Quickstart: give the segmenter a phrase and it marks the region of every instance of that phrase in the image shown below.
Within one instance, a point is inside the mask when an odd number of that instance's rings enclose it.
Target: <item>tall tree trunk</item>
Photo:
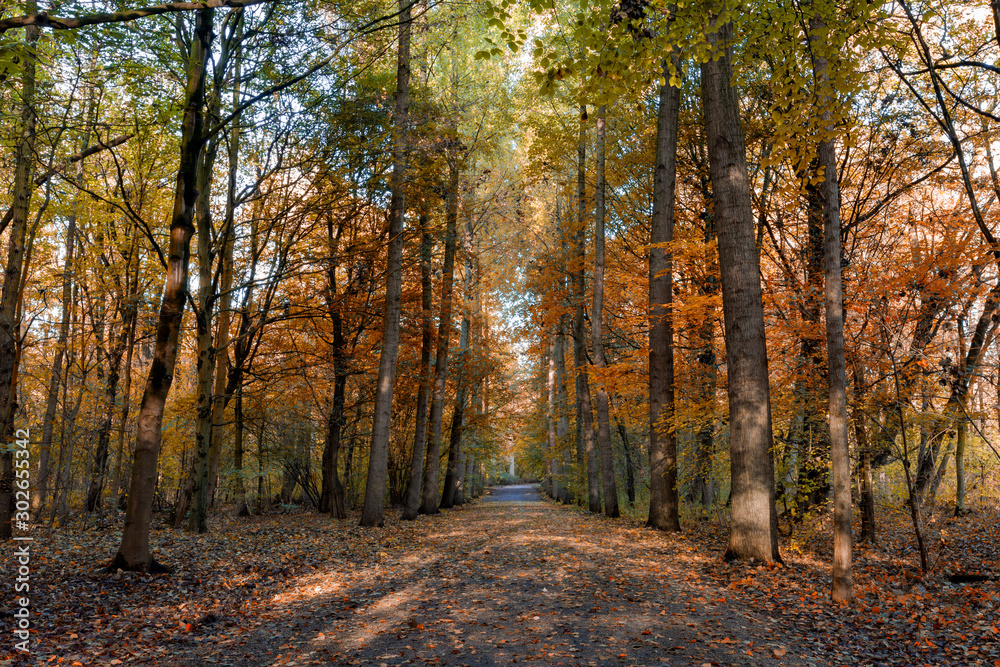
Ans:
[[[93,462],[90,487],[88,491],[85,508],[87,512],[98,512],[101,507],[107,469],[111,430],[115,414],[122,360],[129,337],[131,326],[128,302],[132,295],[126,295],[121,301],[120,311],[122,319],[117,341],[108,356],[109,368],[105,386],[105,394],[102,408],[103,416],[98,431],[97,442]]]
[[[647,526],[671,532],[680,530],[677,479],[676,437],[674,427],[674,380],[672,283],[672,254],[669,248],[673,235],[677,140],[680,97],[680,88],[670,84],[669,66],[666,59],[663,64],[665,83],[661,86],[658,111],[654,176],[654,193],[649,258],[649,335],[650,503]]]
[[[602,105],[598,111],[596,135],[595,235],[595,247],[593,301],[591,317],[594,354],[594,366],[603,370],[607,365],[604,352],[603,337],[603,306],[605,275],[605,157],[606,107]],[[602,379],[596,386],[596,406],[604,500],[604,513],[609,517],[620,516],[611,441],[608,392]]]
[[[244,481],[244,433],[243,390],[241,386],[237,391],[234,409],[234,496],[238,517],[248,516],[249,512],[246,501],[246,495]]]
[[[393,164],[388,234],[388,249],[385,303],[381,350],[372,428],[370,457],[361,526],[383,526],[392,402],[399,342],[405,195],[404,191],[409,97],[411,11],[412,3],[408,0],[398,0],[399,14],[399,33],[395,106],[393,118]]]
[[[626,462],[626,490],[629,506],[634,507],[635,501],[635,485],[634,466],[632,450],[632,446],[628,437],[627,431],[624,425],[620,420],[616,418],[616,424],[623,446]]]
[[[561,497],[560,491],[559,444],[557,437],[557,422],[556,357],[556,341],[558,332],[551,336],[548,347],[546,385],[547,392],[546,401],[547,445],[547,471],[549,479],[549,492],[552,498],[557,499]]]
[[[203,141],[203,111],[206,65],[212,39],[213,9],[202,9],[197,12],[195,30],[190,43],[178,174],[170,229],[169,258],[155,340],[155,349],[140,407],[131,481],[122,540],[118,551],[108,567],[109,572],[119,569],[145,572],[160,571],[166,569],[154,560],[149,550],[149,532],[157,475],[157,468],[164,406],[172,383],[178,353],[181,324],[187,293],[191,238],[194,230],[193,222]]]
[[[573,278],[575,310],[573,326],[574,348],[574,367],[577,395],[577,430],[578,450],[582,441],[585,453],[588,500],[588,510],[594,513],[601,513],[600,482],[600,464],[593,423],[592,407],[588,377],[587,344],[585,332],[585,312],[586,290],[585,268],[586,264],[586,125],[587,111],[585,105],[580,105],[581,120],[579,128],[577,172],[577,224],[573,235],[575,256]]]
[[[957,427],[955,459],[956,475],[956,497],[955,516],[962,516],[966,514],[966,490],[965,457],[967,442],[967,421],[964,415],[960,419]]]
[[[346,510],[343,498],[343,489],[338,476],[338,465],[342,428],[344,424],[344,412],[347,376],[347,365],[345,357],[345,343],[341,311],[335,295],[337,291],[336,263],[332,258],[328,275],[328,305],[333,329],[332,354],[334,369],[334,391],[332,404],[327,421],[326,440],[323,453],[322,486],[319,511],[328,512],[338,519],[346,518]]]
[[[213,422],[213,382],[216,370],[216,350],[213,344],[214,292],[214,258],[212,232],[212,215],[209,207],[212,181],[212,173],[217,152],[217,141],[212,141],[205,149],[198,174],[198,195],[195,208],[197,232],[198,275],[199,283],[195,314],[197,335],[195,449],[192,469],[191,508],[187,530],[196,533],[207,533],[208,490]],[[210,118],[213,110],[210,105]]]
[[[473,259],[471,214],[466,223],[466,228],[463,237],[463,249],[465,256],[463,315],[461,326],[458,372],[458,382],[452,422],[446,471],[440,508],[451,508],[455,503],[456,485],[461,474],[460,452],[467,399],[469,366],[471,325],[469,304],[473,289]]]
[[[803,331],[799,343],[799,366],[794,391],[796,413],[790,435],[792,463],[789,478],[795,480],[795,504],[798,510],[796,515],[799,519],[810,509],[819,505],[828,498],[830,490],[830,445],[827,421],[827,406],[823,399],[829,382],[827,368],[824,363],[821,324],[823,309],[826,204],[823,185],[813,185],[807,181],[807,236],[805,251],[806,284],[803,311]],[[807,171],[799,176],[811,179],[813,172]]]
[[[555,337],[556,400],[556,410],[557,420],[556,435],[561,453],[560,469],[562,474],[559,485],[559,501],[566,504],[574,501],[569,489],[569,483],[572,478],[572,450],[567,444],[567,437],[569,433],[569,420],[567,406],[566,371],[566,340],[567,318],[564,313],[558,321]]]
[[[237,117],[232,124],[227,148],[228,172],[226,207],[219,241],[220,253],[220,280],[218,292],[218,322],[215,343],[215,376],[211,417],[213,427],[211,433],[207,493],[209,509],[214,502],[217,487],[224,430],[220,426],[224,420],[225,411],[235,392],[227,387],[232,297],[232,288],[234,277],[235,218],[237,203],[237,186],[241,129]],[[243,37],[243,10],[238,8],[239,17],[229,41],[232,45],[227,49],[234,55],[232,107],[237,109],[241,103],[242,48],[237,48]],[[216,71],[217,90],[221,88],[226,59],[221,59]]]
[[[422,480],[427,441],[428,415],[428,399],[430,391],[430,360],[433,342],[431,259],[433,239],[428,230],[428,216],[422,213],[419,218],[421,233],[421,252],[420,256],[421,280],[421,354],[419,370],[419,384],[416,411],[416,422],[410,472],[402,516],[402,520],[413,520],[418,516],[421,498]]]
[[[48,492],[49,474],[49,463],[58,396],[63,374],[63,363],[69,332],[72,290],[74,282],[73,275],[77,214],[82,203],[79,199],[67,219],[67,225],[62,284],[61,315],[60,325],[46,400],[46,407],[44,415],[40,448],[38,475],[35,486],[36,492],[33,498],[32,511],[36,515],[40,512]],[[76,173],[78,183],[83,175],[83,159],[78,164]],[[89,143],[89,135],[85,135],[81,143],[81,150],[86,151]]]
[[[848,437],[847,402],[847,386],[845,352],[842,274],[841,269],[841,237],[840,198],[836,150],[832,136],[818,144],[818,163],[823,172],[824,179],[820,186],[820,194],[823,205],[824,237],[824,285],[829,393],[829,438],[832,473],[834,516],[833,520],[834,546],[831,595],[834,602],[847,602],[853,599],[852,566],[852,521],[851,466]],[[829,86],[826,57],[820,55],[823,50],[814,48],[814,62],[818,85],[822,89]],[[833,103],[833,97],[827,93],[820,97],[822,108],[821,116],[826,132],[833,133],[832,116],[829,105]],[[819,35],[826,27],[823,21],[815,17],[810,22],[811,34]]]
[[[344,505],[343,490],[337,470],[339,459],[341,436],[344,420],[345,391],[347,375],[342,352],[335,355],[334,361],[335,367],[339,366],[339,370],[335,370],[335,381],[333,403],[327,421],[326,441],[323,454],[322,486],[319,511],[330,513],[334,518],[341,519],[346,518],[346,509]],[[338,332],[335,328],[335,347]],[[341,333],[341,346],[343,342]]]
[[[437,338],[433,392],[429,418],[429,440],[423,478],[422,500],[419,512],[425,514],[438,513],[438,485],[440,466],[442,428],[447,372],[447,364],[451,331],[455,252],[457,241],[458,188],[459,178],[457,156],[452,156],[449,166],[449,186],[446,204],[445,252],[442,279],[442,287]]]
[[[694,497],[701,502],[703,509],[711,507],[715,501],[714,465],[716,445],[716,401],[718,374],[717,359],[715,348],[715,313],[709,310],[697,328],[697,373],[703,418],[696,439],[696,469],[694,473]],[[714,209],[707,173],[701,176],[700,188],[705,212],[703,242],[707,245],[716,241],[715,216],[710,212]],[[719,282],[717,278],[717,268],[713,262],[707,266],[699,286],[699,293],[707,302],[714,301],[719,292]],[[703,161],[701,167],[708,168]]]
[[[761,284],[743,132],[740,119],[738,95],[732,85],[732,26],[713,17],[714,31],[707,36],[710,47],[718,50],[713,58],[702,64],[702,86],[711,178],[717,225],[727,357],[731,463],[731,529],[725,556],[726,560],[753,558],[764,562],[779,561],[773,466],[771,413]]]
[[[0,299],[0,440],[4,445],[0,451],[0,539],[6,540],[12,538],[13,486],[14,478],[13,447],[6,447],[14,436],[13,423],[17,409],[16,380],[20,338],[19,304],[23,273],[29,269],[25,264],[25,244],[28,228],[28,214],[33,191],[33,176],[35,164],[36,122],[35,104],[36,90],[36,78],[35,49],[40,35],[38,26],[27,26],[25,30],[25,46],[30,55],[24,59],[22,67],[20,125],[15,158],[14,184],[12,194],[12,219],[8,236],[8,253]],[[28,14],[37,13],[37,3],[30,0],[23,7]]]

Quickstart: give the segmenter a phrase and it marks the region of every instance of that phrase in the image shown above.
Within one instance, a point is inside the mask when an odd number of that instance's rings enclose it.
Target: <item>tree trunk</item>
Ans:
[[[420,214],[419,221],[421,232],[421,334],[421,354],[419,370],[419,384],[417,400],[415,431],[410,474],[404,504],[402,520],[415,520],[419,512],[422,493],[422,481],[427,441],[428,417],[428,399],[430,379],[430,359],[433,345],[431,259],[433,240],[427,228],[429,217],[425,214]]]
[[[64,355],[66,350],[69,331],[72,291],[74,280],[74,260],[77,214],[81,203],[78,199],[73,211],[67,218],[67,225],[62,286],[61,315],[60,325],[47,395],[40,446],[40,453],[38,475],[35,486],[36,492],[33,498],[32,511],[37,516],[41,509],[48,491],[49,463],[56,410],[60,385],[62,381]],[[78,182],[82,175],[83,165],[82,159],[78,164],[76,175]],[[85,151],[89,142],[86,136],[81,143],[81,148]]]
[[[87,512],[98,512],[101,507],[106,475],[112,424],[115,415],[122,360],[129,337],[131,326],[128,302],[132,295],[127,295],[122,299],[121,308],[122,320],[118,338],[108,357],[109,365],[108,375],[106,379],[102,421],[98,429],[97,444],[94,455],[90,485],[85,506]]]
[[[616,424],[623,446],[626,462],[626,489],[629,505],[634,508],[635,500],[635,489],[634,466],[632,451],[632,447],[624,424],[616,418]]]
[[[344,421],[344,410],[347,370],[342,316],[339,302],[337,273],[339,266],[337,256],[343,225],[334,233],[332,216],[327,222],[328,244],[330,256],[328,260],[326,300],[333,331],[332,356],[334,371],[334,395],[327,421],[326,440],[323,453],[322,486],[319,507],[320,512],[330,513],[337,519],[347,518],[343,498],[343,491],[338,474],[338,468],[341,434]]]
[[[196,13],[196,27],[189,47],[188,70],[180,147],[180,159],[170,231],[169,260],[156,332],[155,349],[140,407],[131,482],[122,541],[118,551],[108,567],[109,572],[119,569],[146,572],[159,571],[166,569],[154,560],[149,550],[149,530],[156,483],[163,411],[173,378],[178,353],[181,322],[187,296],[188,274],[195,202],[197,198],[198,173],[203,145],[203,110],[206,64],[211,43],[214,9],[202,9]]]
[[[25,265],[25,244],[28,228],[28,214],[33,191],[33,174],[35,165],[36,121],[35,106],[36,86],[36,68],[34,55],[24,58],[21,86],[20,134],[16,148],[14,182],[12,194],[12,219],[8,236],[8,254],[0,300],[0,439],[5,445],[14,438],[13,422],[17,409],[16,380],[20,338],[19,303],[22,272],[28,271]],[[6,540],[12,537],[11,519],[14,506],[14,480],[13,447],[4,446],[0,455],[0,539]],[[33,53],[38,42],[40,32],[38,26],[27,26],[25,30],[25,49]],[[31,14],[37,12],[37,2],[25,2],[25,11]]]
[[[474,473],[475,455],[471,450],[466,453],[466,462],[465,471],[462,479],[463,497],[463,503],[471,502],[476,495],[475,488]]]
[[[455,251],[457,242],[458,186],[459,179],[457,158],[453,155],[449,165],[450,172],[446,208],[445,252],[442,279],[442,292],[438,327],[433,394],[429,419],[430,437],[423,478],[422,501],[419,512],[425,514],[438,513],[438,484],[440,469],[442,426],[447,373],[447,363],[451,330]]]
[[[234,412],[234,493],[238,517],[248,516],[249,512],[246,501],[246,495],[244,481],[244,423],[243,400],[243,391],[241,386],[237,391]]]
[[[546,410],[547,434],[547,469],[550,487],[549,492],[552,498],[557,499],[561,497],[560,489],[561,485],[559,463],[559,442],[557,438],[557,426],[556,353],[558,333],[556,331],[551,337],[549,344],[549,352],[547,356],[546,396],[547,406]]]
[[[382,341],[372,428],[370,457],[361,525],[370,527],[383,525],[389,443],[391,427],[391,411],[399,341],[405,196],[404,191],[409,97],[411,6],[410,0],[399,0],[399,35],[395,108],[393,118],[393,169],[391,179],[391,196],[389,216],[386,288]]]
[[[556,411],[557,419],[556,436],[561,455],[560,470],[562,474],[559,483],[559,501],[566,504],[574,501],[569,489],[569,483],[572,478],[572,452],[566,441],[569,431],[569,420],[567,408],[566,369],[565,357],[566,339],[566,314],[560,316],[555,335],[556,402]]]
[[[606,106],[601,106],[598,111],[596,137],[595,238],[595,250],[593,304],[591,316],[594,353],[594,366],[603,370],[607,365],[604,352],[603,337],[603,307],[605,271],[605,158]],[[596,406],[601,463],[601,473],[604,498],[604,511],[606,516],[614,518],[620,516],[615,476],[613,452],[611,441],[608,392],[602,379],[596,386]]]
[[[212,176],[218,143],[212,140],[204,152],[198,175],[198,193],[195,209],[197,225],[197,243],[199,287],[195,312],[197,333],[195,449],[192,469],[191,510],[187,527],[188,532],[207,533],[208,490],[210,466],[210,455],[213,427],[213,382],[216,370],[216,350],[213,344],[212,324],[214,315],[212,229],[212,220],[209,202],[211,194]]]
[[[578,141],[577,184],[577,224],[573,235],[575,255],[573,279],[575,310],[573,326],[574,348],[574,367],[577,395],[577,430],[578,450],[582,441],[585,454],[589,512],[601,513],[600,482],[600,463],[594,429],[591,399],[587,370],[588,366],[585,327],[586,280],[585,275],[586,257],[586,125],[587,111],[585,105],[580,105],[581,118]]]
[[[464,422],[464,413],[466,408],[469,366],[471,324],[468,303],[473,287],[473,268],[471,234],[471,219],[466,226],[463,245],[466,259],[465,264],[464,297],[463,316],[461,326],[458,372],[458,384],[452,422],[446,471],[441,508],[449,508],[455,505],[456,487],[461,471],[460,451]]]
[[[841,232],[839,178],[835,144],[831,135],[817,146],[817,160],[824,179],[818,188],[822,203],[824,238],[823,264],[829,394],[829,450],[832,472],[834,515],[833,519],[834,547],[831,596],[834,602],[848,602],[853,599],[852,566],[852,521],[851,466],[848,437],[846,364],[845,357],[843,295],[841,264]],[[829,87],[826,57],[821,44],[814,52],[814,61],[824,132],[833,133],[831,106],[834,98],[825,89]],[[810,42],[820,42],[819,34],[826,34],[824,21],[814,16],[810,22]]]
[[[965,455],[967,442],[967,421],[964,415],[960,419],[957,427],[955,459],[956,475],[956,497],[955,516],[962,516],[966,514],[966,487],[965,464]]]
[[[665,81],[660,90],[654,173],[654,193],[649,258],[649,338],[650,504],[647,526],[670,532],[680,531],[677,480],[676,433],[673,425],[675,402],[674,387],[672,254],[669,247],[673,236],[677,140],[680,97],[680,88],[669,84],[670,72],[666,59],[663,64]]]
[[[738,95],[732,85],[731,23],[719,24],[718,18],[713,18],[715,31],[707,36],[718,57],[702,64],[702,87],[712,186],[715,205],[722,287],[728,374],[731,464],[731,528],[725,559],[755,559],[766,562],[779,561],[774,484],[771,417],[762,295],[743,132],[740,120]]]
[[[235,219],[237,201],[237,186],[241,129],[237,117],[231,126],[227,150],[228,168],[226,207],[219,243],[220,253],[220,280],[218,294],[218,323],[215,344],[215,377],[212,408],[212,427],[210,444],[207,495],[209,509],[214,504],[219,474],[224,419],[225,411],[236,390],[228,388],[228,368],[233,280],[234,274]],[[242,49],[237,48],[243,37],[243,9],[235,9],[240,12],[237,26],[231,38],[227,51],[234,55],[233,76],[232,107],[236,108],[241,104]],[[220,90],[227,59],[221,58],[216,70],[216,89]]]

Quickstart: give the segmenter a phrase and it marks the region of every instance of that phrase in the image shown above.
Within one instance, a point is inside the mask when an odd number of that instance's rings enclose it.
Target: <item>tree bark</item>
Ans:
[[[561,453],[561,460],[560,464],[561,476],[559,487],[560,496],[558,500],[565,504],[573,502],[569,484],[572,478],[572,452],[567,442],[567,437],[569,433],[569,419],[567,407],[566,370],[566,340],[567,318],[564,313],[558,321],[555,337],[556,399],[556,412],[557,418],[556,435]]]
[[[956,475],[956,497],[955,516],[962,516],[966,514],[966,487],[965,464],[965,454],[967,442],[967,421],[963,415],[960,419],[957,427],[955,459]]]
[[[248,516],[249,512],[246,501],[246,494],[244,480],[244,431],[243,392],[241,386],[237,391],[234,412],[234,494],[238,517]]]
[[[40,447],[38,474],[35,486],[36,492],[33,497],[32,510],[35,515],[40,512],[48,492],[49,464],[55,417],[58,401],[59,388],[62,381],[63,365],[69,331],[72,291],[74,280],[73,274],[77,215],[81,203],[78,199],[73,211],[67,218],[67,225],[63,271],[60,327],[53,359],[51,375],[47,394]],[[78,162],[76,174],[78,182],[82,176],[83,160]],[[89,141],[89,136],[85,136],[81,143],[82,150],[86,151]]]
[[[457,241],[458,187],[459,179],[457,157],[453,155],[449,163],[449,185],[446,204],[445,248],[436,351],[433,391],[429,420],[429,440],[423,478],[422,500],[419,512],[425,514],[434,514],[438,512],[438,491],[440,467],[442,427],[445,393],[447,378],[447,367],[451,330],[455,254]]]
[[[675,405],[674,383],[672,254],[669,247],[673,237],[677,141],[680,98],[680,88],[671,85],[668,63],[664,59],[663,66],[665,82],[660,88],[653,190],[654,194],[649,256],[649,325],[650,504],[647,525],[660,530],[674,532],[680,530],[677,479],[676,435],[673,424]]]
[[[112,424],[115,415],[122,361],[132,326],[131,320],[133,316],[129,305],[132,295],[127,293],[120,301],[121,324],[117,340],[108,357],[109,369],[105,384],[105,392],[102,410],[103,414],[98,433],[92,468],[91,481],[86,500],[85,508],[87,512],[97,512],[101,508],[106,476]]]
[[[464,415],[467,404],[471,326],[469,302],[474,288],[473,281],[473,259],[471,217],[466,222],[463,238],[463,249],[465,256],[465,262],[463,298],[463,315],[461,325],[459,362],[458,367],[458,382],[452,422],[446,471],[440,508],[452,508],[456,503],[456,486],[463,471],[460,451],[464,424]]]
[[[556,364],[556,340],[559,334],[554,332],[549,342],[549,349],[546,358],[547,363],[546,386],[547,393],[546,397],[547,453],[547,471],[549,480],[549,491],[551,498],[560,499],[559,443],[557,439]]]
[[[573,277],[575,310],[573,326],[574,348],[574,368],[576,385],[578,450],[582,441],[585,452],[588,508],[593,513],[601,513],[600,482],[600,463],[593,423],[592,405],[587,370],[588,366],[585,321],[586,281],[585,276],[586,256],[586,125],[587,111],[585,105],[580,105],[581,120],[579,128],[577,172],[577,224],[573,235],[575,255]]]
[[[430,360],[433,342],[431,259],[433,240],[427,228],[428,216],[422,213],[419,219],[421,231],[421,252],[420,256],[421,280],[421,354],[419,370],[419,385],[417,398],[415,431],[410,473],[402,516],[402,520],[414,520],[418,516],[422,494],[422,479],[427,443],[428,415],[428,396],[430,388]]]
[[[819,167],[823,170],[824,179],[820,186],[820,195],[823,205],[824,237],[824,285],[829,393],[829,436],[834,508],[834,547],[832,581],[832,598],[834,602],[848,602],[853,599],[852,566],[852,521],[851,466],[848,437],[847,398],[842,275],[841,268],[841,235],[840,198],[836,150],[832,135],[819,143],[817,153]],[[828,85],[827,59],[820,55],[821,49],[814,49],[814,63],[818,84],[822,89]],[[832,114],[828,108],[822,108],[821,117],[825,132],[832,134],[835,130],[831,125]],[[812,34],[818,34],[826,25],[815,16],[810,23]],[[822,95],[820,99],[823,107],[827,107],[834,101],[830,95]]]
[[[0,539],[11,539],[14,502],[14,479],[13,446],[6,446],[14,437],[13,421],[17,410],[16,380],[20,340],[20,325],[19,308],[22,273],[28,271],[25,265],[25,243],[28,230],[28,214],[33,191],[33,175],[35,166],[36,122],[35,106],[36,88],[36,63],[34,55],[26,57],[22,66],[20,124],[15,159],[12,214],[8,239],[8,253],[0,299],[0,440],[4,445],[0,454]],[[25,47],[33,53],[39,39],[39,27],[29,25],[25,31]],[[37,12],[37,5],[33,0],[25,4],[25,11],[32,13]]]
[[[598,111],[596,135],[595,237],[595,247],[593,301],[591,317],[595,367],[605,369],[607,365],[603,346],[603,308],[605,273],[605,153],[606,107],[602,105]],[[611,441],[608,393],[604,382],[599,380],[595,392],[601,464],[601,472],[604,500],[604,511],[606,516],[614,518],[620,516]]]
[[[212,181],[212,173],[217,152],[217,142],[211,141],[203,152],[202,163],[199,168],[195,212],[197,235],[198,274],[199,282],[195,313],[197,334],[195,447],[191,489],[191,510],[187,527],[188,532],[207,533],[208,490],[213,422],[213,384],[216,368],[216,350],[213,344],[212,324],[214,316],[214,254],[212,246],[212,217],[209,205]],[[209,117],[214,116],[214,105],[209,105]],[[183,515],[176,513],[174,521],[180,522]]]
[[[149,531],[155,487],[164,406],[171,386],[178,353],[181,322],[186,301],[194,209],[197,196],[198,174],[203,146],[203,111],[206,65],[212,39],[213,9],[201,9],[196,14],[196,25],[189,49],[179,165],[170,230],[169,260],[156,332],[155,349],[140,407],[131,482],[122,541],[118,551],[107,569],[152,572],[166,569],[154,560],[149,550]]]
[[[410,0],[398,0],[399,14],[399,33],[395,106],[393,118],[393,164],[389,218],[386,288],[382,341],[372,428],[370,457],[361,525],[370,527],[383,525],[391,418],[391,413],[399,340],[405,195],[404,191],[409,98],[411,6]]]
[[[731,463],[731,527],[725,559],[755,559],[766,562],[779,561],[773,468],[771,415],[762,295],[743,131],[740,120],[738,95],[732,85],[731,23],[722,24],[716,16],[708,40],[717,57],[702,64],[702,88],[712,187],[716,214],[727,357]]]
[[[220,254],[220,280],[218,292],[218,323],[215,344],[215,377],[211,418],[213,426],[209,454],[208,501],[210,508],[214,502],[218,482],[223,430],[220,426],[223,422],[226,409],[235,392],[228,387],[229,347],[232,316],[232,289],[234,278],[235,218],[237,203],[237,186],[241,130],[237,116],[231,128],[227,150],[228,160],[228,176],[225,214],[219,240]],[[232,107],[238,108],[241,101],[242,49],[235,49],[233,75]],[[243,10],[238,10],[240,14],[232,39],[234,44],[238,44],[243,38]],[[221,79],[221,74],[217,69],[217,79]]]

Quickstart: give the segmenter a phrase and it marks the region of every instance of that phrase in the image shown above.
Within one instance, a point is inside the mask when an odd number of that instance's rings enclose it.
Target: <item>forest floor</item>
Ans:
[[[996,573],[1000,548],[996,509],[960,519],[927,518],[935,568],[919,578],[904,525],[885,532],[880,550],[856,550],[856,604],[844,607],[829,602],[828,531],[821,517],[782,541],[784,567],[722,563],[726,530],[719,517],[686,521],[682,535],[664,535],[627,519],[611,520],[541,499],[533,489],[507,487],[473,503],[410,523],[391,518],[384,529],[360,529],[355,515],[341,522],[307,512],[239,519],[216,517],[210,534],[198,536],[161,527],[152,536],[157,559],[176,568],[172,575],[99,574],[120,540],[120,526],[73,526],[34,536],[31,566],[32,653],[11,654],[12,638],[0,653],[0,665],[155,665],[159,666],[398,665],[977,665],[1000,666],[1000,591],[997,580],[958,585],[946,582],[948,573]],[[13,581],[11,549],[5,549],[4,576]]]

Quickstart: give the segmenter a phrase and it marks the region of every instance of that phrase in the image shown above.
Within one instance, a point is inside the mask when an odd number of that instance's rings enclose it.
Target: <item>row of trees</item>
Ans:
[[[994,341],[997,316],[994,224],[981,202],[996,200],[991,111],[995,79],[976,53],[997,52],[997,31],[986,12],[899,4],[890,8],[815,2],[792,8],[760,3],[737,14],[724,5],[591,4],[588,9],[540,1],[531,5],[545,26],[528,41],[517,35],[512,2],[495,9],[511,48],[531,48],[539,70],[536,80],[553,105],[536,111],[525,157],[532,165],[533,230],[545,250],[528,249],[536,406],[522,443],[552,497],[580,502],[614,517],[620,512],[616,482],[624,478],[630,505],[643,472],[633,462],[650,456],[648,525],[679,531],[680,494],[708,508],[722,501],[732,509],[726,558],[778,561],[778,509],[794,521],[832,499],[835,541],[832,596],[840,602],[851,599],[852,483],[862,509],[862,538],[876,540],[874,473],[889,466],[900,474],[922,560],[927,565],[920,524],[920,506],[933,500],[955,459],[957,512],[964,512],[970,423],[984,436],[988,408],[996,398]],[[987,440],[980,440],[978,457],[996,459]],[[607,460],[616,449],[621,452],[623,475]],[[928,33],[942,44],[943,55],[930,52]],[[565,357],[570,340],[574,346],[572,371]],[[591,416],[591,394],[596,395],[596,427]]]
[[[28,2],[0,13],[0,32],[14,37],[0,52],[4,143],[6,270],[0,302],[0,404],[4,433],[31,426],[34,517],[125,508],[123,540],[111,568],[157,570],[148,542],[154,508],[171,506],[173,524],[204,533],[213,503],[230,502],[237,513],[300,499],[340,518],[358,502],[363,526],[382,525],[388,500],[409,520],[474,495],[517,439],[522,464],[540,476],[551,496],[615,517],[626,507],[660,530],[679,530],[683,497],[705,508],[730,507],[728,558],[778,561],[778,512],[796,520],[833,497],[836,539],[833,597],[850,600],[852,489],[861,504],[862,538],[875,539],[876,474],[900,475],[919,543],[921,505],[935,497],[955,460],[957,511],[965,511],[965,461],[989,455],[987,409],[993,402],[998,271],[991,209],[1000,194],[993,156],[995,26],[976,8],[879,7],[816,1],[791,8],[761,2],[737,12],[723,2],[684,7],[652,2],[449,4],[213,0],[99,14],[61,4],[61,19]],[[0,507],[14,514],[15,464],[7,451]]]
[[[480,166],[503,149],[503,118],[489,118],[487,89],[502,76],[498,66],[470,76],[473,35],[464,42],[455,32],[461,8],[405,3],[394,6],[222,1],[55,19],[29,3],[0,17],[0,29],[25,34],[5,55],[5,103],[23,109],[21,122],[5,121],[12,166],[8,272],[10,349],[3,350],[9,373],[5,432],[29,426],[33,436],[32,510],[36,518],[67,517],[79,502],[87,512],[103,513],[110,503],[125,509],[123,540],[110,568],[157,571],[148,540],[154,507],[171,505],[173,525],[205,533],[212,504],[225,497],[241,514],[276,500],[309,502],[339,518],[364,497],[363,524],[381,524],[385,500],[429,514],[479,493],[486,475],[500,471],[501,425],[509,398],[508,337],[493,318],[491,244],[512,191],[506,175]],[[14,478],[13,458],[6,452],[7,489]],[[135,21],[140,30],[124,30],[116,24]]]

